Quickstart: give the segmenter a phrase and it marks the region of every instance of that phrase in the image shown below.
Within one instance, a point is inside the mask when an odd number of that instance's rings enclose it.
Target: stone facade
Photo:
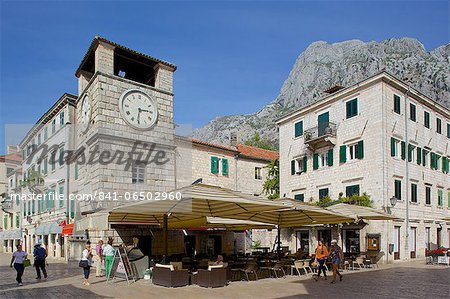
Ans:
[[[396,258],[404,260],[414,256],[418,258],[424,257],[426,247],[434,249],[439,241],[441,246],[449,246],[450,225],[442,220],[450,212],[450,179],[446,158],[450,157],[450,139],[449,135],[450,112],[446,109],[387,73],[380,73],[351,87],[340,90],[318,102],[286,116],[278,120],[280,139],[280,187],[282,195],[310,202],[318,201],[320,195],[329,195],[333,200],[355,190],[355,185],[360,194],[366,193],[372,197],[374,207],[391,213],[401,219],[397,221],[370,221],[360,232],[360,251],[366,251],[367,234],[381,234],[380,241],[383,262],[390,262]],[[327,111],[329,116],[329,122],[336,124],[327,136],[317,136],[318,124],[318,117]],[[298,245],[295,229],[282,241],[295,251]],[[315,247],[320,227],[309,230],[309,247]],[[417,156],[418,148],[428,151],[426,165],[418,165]],[[332,228],[331,238],[342,240],[343,230],[342,226]],[[430,169],[430,153],[436,154],[439,159],[439,169]],[[395,183],[401,191],[401,198],[391,207],[390,200],[395,194]],[[424,111],[430,112],[430,129],[424,126]],[[431,188],[431,203],[427,205],[425,197],[426,186]],[[417,202],[411,198],[413,185],[417,186]],[[415,120],[410,120],[411,104],[415,105]],[[394,111],[394,101],[400,102],[400,114]],[[437,118],[441,119],[441,133],[437,133]],[[392,156],[391,149],[393,141],[396,147],[396,155]],[[389,252],[389,244],[394,244],[395,254]],[[296,123],[303,122],[303,129],[298,124],[296,133]],[[306,171],[304,167],[303,159],[306,159]],[[435,236],[440,230],[440,237]]]

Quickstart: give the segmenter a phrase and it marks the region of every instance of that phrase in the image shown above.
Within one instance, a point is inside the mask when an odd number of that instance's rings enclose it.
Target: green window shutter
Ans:
[[[432,152],[430,155],[431,159],[430,157],[430,167],[431,169],[435,169],[436,159],[435,153]]]
[[[396,199],[401,200],[401,181],[399,180],[395,180],[394,185],[395,189],[394,187],[394,192],[395,198],[398,198]]]
[[[298,201],[302,201],[303,203],[304,199],[304,194],[296,194],[294,197],[294,199]]]
[[[363,140],[361,140],[358,142],[357,151],[357,158],[359,159],[363,159],[364,155],[364,145]]]
[[[318,169],[319,165],[318,161],[319,155],[316,153],[314,153],[313,158],[313,168],[314,170]]]
[[[417,184],[412,183],[411,186],[411,202],[417,203]]]
[[[305,156],[302,161],[303,165],[303,172],[306,172],[307,170],[307,157]]]
[[[296,169],[295,170],[295,165],[296,161],[295,160],[291,160],[291,175],[295,175]]]
[[[400,100],[400,96],[396,95],[394,95],[394,112],[397,112],[395,113],[400,114],[401,112]]]
[[[412,162],[412,157],[414,149],[414,146],[410,144],[408,146],[408,161],[411,162]]]
[[[417,147],[417,164],[420,165],[421,163],[422,156],[422,152],[420,147]]]
[[[447,195],[448,197],[448,208],[450,208],[450,191],[449,190]]]
[[[74,177],[76,181],[78,178],[78,162],[75,162],[74,167]]]
[[[15,220],[16,218],[16,228],[19,228],[20,226],[20,218],[19,213],[16,213]]]
[[[426,161],[425,157],[428,152],[426,150],[422,150],[422,166],[426,166]]]
[[[406,142],[402,141],[401,142],[401,159],[404,160],[406,159]]]
[[[73,200],[70,200],[70,218],[72,218],[73,220],[75,213],[75,200],[71,199]]]
[[[429,113],[425,111],[424,114],[424,124],[426,128],[430,128],[430,115]]]
[[[438,204],[439,206],[443,206],[443,190],[438,190]]]
[[[346,161],[346,149],[347,149],[346,145],[342,145],[341,144],[339,153],[340,155],[340,160],[339,158],[340,163],[345,163]]]
[[[298,137],[303,135],[303,121],[298,121],[300,122],[295,123],[295,137]]]
[[[396,139],[392,137],[391,138],[391,155],[392,157],[396,156]]]
[[[214,174],[218,174],[219,170],[219,161],[218,157],[213,157],[215,156],[211,157],[211,173]]]
[[[58,198],[59,206],[60,208],[64,206],[64,199],[60,199],[62,198],[61,195],[64,195],[64,185],[60,185],[59,187]]]
[[[32,200],[31,202],[32,206],[31,210],[33,215],[35,214],[35,200]]]
[[[328,166],[333,166],[333,149],[330,149],[328,152]]]
[[[357,99],[353,99],[353,100],[346,102],[346,118],[350,118],[357,115],[358,113],[358,103]]]
[[[227,176],[228,176],[229,170],[228,163],[228,159],[223,158],[222,161],[222,175]]]

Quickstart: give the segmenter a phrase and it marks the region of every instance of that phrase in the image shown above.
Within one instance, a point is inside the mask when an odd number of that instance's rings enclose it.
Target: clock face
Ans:
[[[122,94],[119,100],[119,107],[121,114],[125,121],[133,127],[137,129],[144,130],[151,128],[156,122],[158,117],[158,113],[156,105],[152,98],[143,92],[139,90],[128,90]]]
[[[91,105],[89,96],[86,95],[83,99],[81,110],[82,115],[81,116],[81,123],[82,131],[85,132],[89,127],[90,122],[91,118]]]

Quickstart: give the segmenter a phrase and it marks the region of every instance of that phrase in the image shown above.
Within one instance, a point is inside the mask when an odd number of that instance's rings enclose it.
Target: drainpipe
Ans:
[[[405,167],[406,189],[406,197],[405,195],[406,201],[406,229],[405,252],[405,257],[409,256],[408,255],[409,249],[409,208],[410,204],[409,197],[409,163],[408,159],[409,151],[408,128],[408,114],[407,112],[408,96],[410,92],[410,86],[409,82],[407,83],[408,87],[407,91],[405,94],[405,136],[406,142],[405,147],[406,151],[405,160]],[[417,115],[417,111],[416,109],[416,113]]]

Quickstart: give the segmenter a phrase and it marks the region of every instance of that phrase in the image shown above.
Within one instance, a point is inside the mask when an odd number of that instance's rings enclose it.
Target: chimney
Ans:
[[[342,89],[344,89],[344,86],[338,85],[334,85],[336,86],[333,86],[324,91],[324,92],[328,94],[332,94]]]
[[[238,136],[237,132],[231,132],[230,135],[230,145],[232,146],[236,146],[238,143]]]

